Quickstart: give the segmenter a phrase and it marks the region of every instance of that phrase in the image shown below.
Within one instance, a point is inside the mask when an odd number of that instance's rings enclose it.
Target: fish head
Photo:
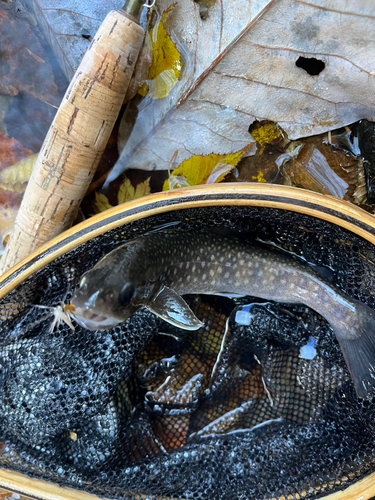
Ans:
[[[79,287],[72,296],[71,303],[74,308],[73,317],[81,326],[90,330],[101,330],[110,328],[127,319],[139,308],[133,302],[141,275],[134,261],[134,245],[127,248],[119,247],[112,251],[82,276]]]

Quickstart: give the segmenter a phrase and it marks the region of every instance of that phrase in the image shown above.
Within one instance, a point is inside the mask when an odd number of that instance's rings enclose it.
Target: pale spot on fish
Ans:
[[[255,268],[259,268],[259,264],[257,261],[254,265]]]
[[[221,256],[219,259],[220,262],[223,262],[225,258],[224,256]]]
[[[194,264],[191,271],[194,272],[195,272],[196,268],[196,265]]]
[[[239,262],[240,265],[244,265],[245,261],[244,259],[240,259]]]
[[[215,274],[214,270],[211,269],[209,272],[209,273],[212,278]]]
[[[210,260],[213,261],[215,257],[213,254],[210,256]]]
[[[280,279],[280,284],[284,284],[282,285],[286,284],[286,280],[284,279]]]
[[[250,280],[249,282],[249,279],[246,278],[244,281],[244,282],[246,285],[249,284]]]
[[[177,274],[178,271],[176,267],[174,270],[174,273],[172,274],[177,275]]]
[[[207,276],[205,272],[202,276],[202,280],[205,280]]]
[[[222,273],[222,268],[220,265],[217,269],[217,273]]]
[[[224,278],[229,278],[230,274],[231,273],[227,272],[224,274]]]
[[[241,274],[238,270],[235,274],[235,277],[238,278],[242,275]]]
[[[258,277],[262,277],[263,275],[263,271],[259,271],[258,273]]]
[[[189,282],[190,282],[191,278],[191,277],[189,274],[186,278],[186,281]]]

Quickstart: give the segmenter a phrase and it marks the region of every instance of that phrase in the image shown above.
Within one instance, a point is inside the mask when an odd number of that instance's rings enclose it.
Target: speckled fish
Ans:
[[[320,314],[330,323],[339,343],[351,375],[358,397],[365,398],[373,395],[375,384],[375,311],[363,303],[348,296],[308,266],[286,255],[256,247],[223,236],[195,231],[182,231],[169,229],[147,234],[118,247],[107,255],[82,277],[79,288],[72,297],[72,304],[75,308],[74,317],[80,325],[91,330],[106,329],[126,320],[139,309],[146,308],[173,325],[188,330],[195,330],[202,326],[183,298],[184,294],[209,294],[232,293],[252,296],[285,303],[303,303]]]

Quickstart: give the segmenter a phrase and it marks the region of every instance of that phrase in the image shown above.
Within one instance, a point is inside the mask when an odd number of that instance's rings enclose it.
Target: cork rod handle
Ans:
[[[142,43],[144,31],[139,24],[120,12],[112,11],[107,15],[79,66],[65,94],[38,156],[11,234],[3,256],[0,262],[0,272],[3,273],[44,243],[71,226],[83,198],[90,184],[108,140],[124,99]]]

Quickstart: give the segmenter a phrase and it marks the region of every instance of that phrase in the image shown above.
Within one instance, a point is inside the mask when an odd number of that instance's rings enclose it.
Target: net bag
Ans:
[[[187,296],[190,306],[206,326],[190,333],[173,327],[143,308],[128,320],[108,330],[92,332],[74,324],[74,331],[64,322],[54,325],[53,310],[38,307],[68,303],[83,274],[117,245],[156,228],[178,222],[178,231],[192,229],[223,232],[281,252],[287,252],[322,271],[340,290],[375,309],[375,247],[370,241],[336,224],[306,213],[244,203],[252,197],[245,194],[228,195],[225,203],[216,200],[213,206],[200,206],[196,201],[208,199],[197,192],[189,209],[183,205],[153,214],[154,206],[140,218],[133,209],[130,222],[113,225],[114,214],[104,222],[109,228],[79,244],[70,244],[89,231],[85,227],[62,241],[71,248],[30,274],[28,270],[37,260],[31,260],[4,282],[0,304],[0,467],[107,498],[136,499],[281,499],[319,498],[357,483],[374,471],[374,402],[358,399],[336,339],[327,321],[306,306],[277,303],[250,297]],[[52,251],[47,249],[38,259],[46,258]]]

